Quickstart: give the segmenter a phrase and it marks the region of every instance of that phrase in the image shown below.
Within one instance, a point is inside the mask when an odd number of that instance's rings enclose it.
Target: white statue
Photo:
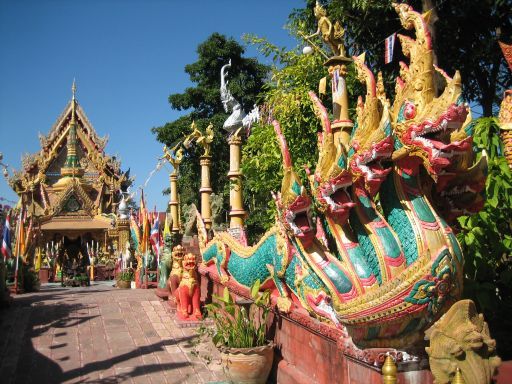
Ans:
[[[130,246],[130,242],[128,241],[126,241],[125,246],[125,250],[123,254],[122,255],[122,262],[123,268],[128,268],[129,264],[129,263],[131,260]]]
[[[120,191],[121,196],[121,200],[118,207],[118,214],[120,219],[128,219],[129,217],[129,209],[127,204],[133,195],[130,195],[130,191],[128,187],[127,192]]]
[[[234,98],[228,88],[228,82],[226,78],[228,74],[228,70],[231,66],[231,59],[228,64],[224,65],[221,69],[221,85],[220,89],[221,93],[221,98],[224,108],[227,113],[232,109],[232,113],[224,123],[223,128],[228,131],[230,135],[236,132],[240,127],[249,128],[254,122],[259,120],[259,110],[257,106],[254,106],[253,110],[247,115],[242,108],[241,104]]]

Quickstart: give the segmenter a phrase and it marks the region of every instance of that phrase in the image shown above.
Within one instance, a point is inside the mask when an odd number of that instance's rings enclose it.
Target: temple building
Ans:
[[[24,156],[22,162],[23,168],[9,179],[9,183],[20,198],[19,206],[25,207],[28,218],[33,217],[35,240],[32,247],[25,252],[25,260],[31,261],[34,256],[44,258],[58,256],[63,262],[95,256],[98,263],[114,260],[129,239],[129,222],[122,193],[132,182],[128,172],[122,172],[119,161],[105,154],[104,150],[108,139],[99,137],[75,98],[76,88],[73,82],[71,100],[46,137],[40,134],[41,149],[38,153]]]

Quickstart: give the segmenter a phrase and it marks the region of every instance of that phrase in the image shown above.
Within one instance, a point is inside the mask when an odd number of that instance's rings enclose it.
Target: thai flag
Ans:
[[[157,215],[151,230],[150,235],[150,241],[153,247],[154,252],[157,257],[157,260],[159,257],[159,247],[160,243],[159,224],[159,219],[158,215]]]
[[[11,241],[11,237],[10,222],[9,215],[7,215],[5,224],[3,232],[3,237],[1,250],[5,260],[12,257]]]
[[[390,63],[393,59],[394,47],[395,43],[396,33],[391,34],[393,35],[388,36],[385,40],[385,64],[386,64]]]

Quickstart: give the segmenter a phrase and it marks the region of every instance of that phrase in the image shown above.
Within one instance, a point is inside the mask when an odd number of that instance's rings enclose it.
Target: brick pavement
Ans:
[[[192,328],[180,328],[151,290],[122,290],[113,288],[111,283],[99,283],[90,287],[78,288],[63,288],[58,285],[44,285],[40,292],[16,296],[11,307],[0,311],[0,382],[4,384],[89,383],[207,383],[220,381],[224,379],[215,349],[203,344],[199,346],[203,353],[212,354],[213,362],[209,364],[191,354],[196,331]]]

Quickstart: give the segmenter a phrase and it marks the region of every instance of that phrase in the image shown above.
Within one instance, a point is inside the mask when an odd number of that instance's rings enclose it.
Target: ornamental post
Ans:
[[[230,210],[229,214],[230,218],[229,228],[243,228],[244,224],[244,218],[246,213],[243,207],[242,182],[242,172],[240,168],[241,156],[241,149],[242,139],[238,131],[228,138],[228,143],[230,147],[230,168],[228,174],[227,174],[230,181]]]
[[[211,156],[207,155],[203,155],[200,157],[201,173],[201,185],[200,189],[201,203],[201,214],[205,227],[207,230],[211,229],[212,224],[211,215],[211,211],[210,196],[212,192],[210,181],[210,174]]]
[[[200,189],[201,203],[201,215],[206,229],[210,230],[212,226],[210,196],[212,192],[210,178],[210,173],[211,159],[210,150],[214,135],[213,130],[213,126],[210,122],[203,135],[200,131],[197,135],[196,142],[203,148],[204,152],[200,157],[201,175],[201,185]],[[196,132],[195,125],[193,124],[194,133]]]
[[[350,120],[348,110],[348,94],[346,85],[347,65],[352,59],[342,56],[334,56],[327,60],[324,65],[328,68],[328,71],[331,78],[331,84],[333,108],[333,114],[334,120],[331,125],[334,139],[334,143],[342,143],[347,150],[353,125],[353,122]]]
[[[171,218],[172,222],[171,227],[171,233],[179,233],[181,228],[180,222],[179,211],[178,183],[179,165],[181,164],[183,156],[183,152],[182,147],[175,151],[174,150],[168,151],[164,145],[164,156],[169,162],[173,166],[173,170],[171,173],[169,178],[170,182],[170,200],[169,202]]]

